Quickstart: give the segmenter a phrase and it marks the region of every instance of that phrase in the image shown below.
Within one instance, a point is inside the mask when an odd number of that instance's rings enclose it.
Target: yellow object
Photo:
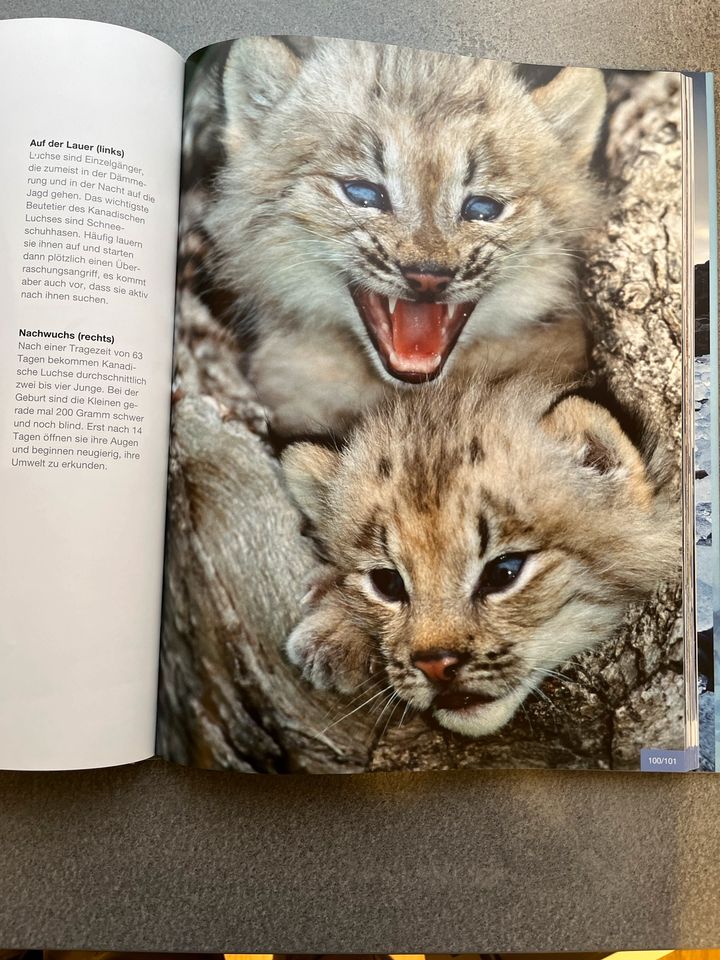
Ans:
[[[225,960],[273,960],[273,954],[224,954]]]
[[[609,954],[606,960],[660,960],[660,958],[667,956],[675,951],[669,950],[662,950],[660,951],[621,951]]]

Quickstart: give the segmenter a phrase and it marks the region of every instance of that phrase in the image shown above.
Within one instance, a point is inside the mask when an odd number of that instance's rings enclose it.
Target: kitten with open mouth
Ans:
[[[247,371],[279,434],[341,433],[394,386],[427,382],[453,371],[470,375],[481,368],[491,376],[528,368],[573,380],[586,364],[584,323],[577,300],[574,265],[599,214],[600,192],[589,165],[605,113],[606,93],[601,71],[566,67],[545,85],[529,90],[510,65],[368,43],[325,39],[299,43],[258,37],[234,42],[222,76],[225,162],[214,184],[214,199],[203,221],[214,246],[213,278],[234,296],[238,315],[253,335]]]
[[[475,306],[474,302],[457,304],[399,299],[357,289],[351,292],[357,308],[385,369],[392,376],[407,383],[433,379],[440,374],[467,320]]]

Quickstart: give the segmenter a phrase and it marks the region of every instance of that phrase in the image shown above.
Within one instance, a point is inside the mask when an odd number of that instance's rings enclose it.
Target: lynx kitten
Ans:
[[[334,40],[312,41],[248,38],[234,42],[223,75],[225,161],[207,224],[216,249],[215,278],[233,291],[257,338],[248,371],[279,432],[289,434],[341,430],[380,398],[389,384],[426,382],[450,367],[470,372],[481,365],[497,371],[534,368],[572,377],[585,366],[585,337],[574,290],[576,252],[597,216],[598,191],[588,168],[605,112],[606,94],[602,73],[594,69],[566,68],[547,85],[529,91],[510,65],[368,43]]]
[[[326,576],[311,590],[308,613],[288,638],[288,655],[313,685],[352,692],[375,671],[386,674],[397,695],[417,711],[428,711],[446,728],[473,737],[490,734],[509,721],[521,703],[554,667],[581,651],[610,637],[631,601],[645,597],[679,568],[679,503],[663,477],[657,455],[642,455],[608,411],[597,403],[523,378],[495,384],[442,382],[410,394],[405,390],[381,404],[352,434],[342,452],[307,442],[287,448],[283,460],[290,491],[312,524],[328,560]]]

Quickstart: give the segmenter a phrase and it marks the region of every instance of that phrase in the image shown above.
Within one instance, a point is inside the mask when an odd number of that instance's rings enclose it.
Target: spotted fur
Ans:
[[[662,465],[643,456],[604,407],[576,395],[566,395],[529,378],[494,383],[447,380],[411,394],[402,390],[366,419],[341,451],[307,443],[288,448],[283,459],[288,484],[299,507],[309,516],[326,550],[333,584],[318,597],[311,593],[307,613],[288,639],[288,655],[310,682],[350,693],[375,670],[386,674],[397,695],[418,711],[430,711],[443,726],[473,737],[494,732],[511,718],[521,702],[560,663],[613,635],[631,601],[646,597],[680,568],[679,498],[664,481]],[[501,557],[524,557],[519,575],[502,590],[487,592],[483,585]],[[377,570],[394,571],[402,577],[406,598],[390,599],[374,585]],[[454,667],[439,685],[415,664],[439,655]]]
[[[215,280],[233,290],[242,315],[249,318],[257,337],[249,372],[280,433],[291,434],[341,430],[381,397],[389,380],[350,295],[349,285],[390,297],[413,297],[401,269],[406,264],[434,263],[453,276],[442,300],[477,303],[449,358],[446,370],[549,368],[556,377],[574,377],[586,362],[585,336],[574,289],[576,255],[598,214],[598,188],[589,172],[589,163],[604,115],[606,92],[600,71],[567,67],[545,86],[529,91],[510,65],[370,43],[333,40],[285,43],[275,38],[248,38],[235,41],[225,66],[223,83],[226,161],[216,181],[216,196],[206,223],[216,249]],[[392,204],[390,212],[350,204],[340,185],[348,177],[383,183]],[[502,198],[509,214],[496,223],[465,221],[459,216],[464,196],[480,193]]]

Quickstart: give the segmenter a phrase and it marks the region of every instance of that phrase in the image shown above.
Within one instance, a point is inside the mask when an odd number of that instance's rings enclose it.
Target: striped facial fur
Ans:
[[[396,695],[417,711],[428,711],[442,726],[473,738],[492,733],[509,721],[522,701],[562,662],[613,635],[631,601],[644,598],[680,568],[679,502],[661,481],[658,464],[643,457],[607,410],[597,404],[521,378],[492,385],[448,380],[415,393],[401,392],[386,402],[357,429],[341,452],[306,442],[287,448],[283,460],[288,485],[329,561],[322,578],[310,591],[306,615],[288,638],[287,654],[312,684],[350,693],[377,672],[386,677]]]
[[[297,415],[331,423],[338,404],[359,406],[386,382],[425,382],[471,357],[473,347],[485,339],[521,339],[541,320],[575,311],[574,268],[583,238],[597,217],[598,192],[588,169],[605,110],[606,92],[601,71],[568,67],[543,87],[529,91],[510,65],[360,42],[325,40],[306,45],[269,38],[250,38],[234,43],[224,73],[226,163],[217,183],[217,197],[207,224],[217,249],[216,275],[236,293],[243,314],[251,317],[258,340],[251,371],[261,397],[272,409],[291,396]],[[327,410],[313,398],[323,388]]]

